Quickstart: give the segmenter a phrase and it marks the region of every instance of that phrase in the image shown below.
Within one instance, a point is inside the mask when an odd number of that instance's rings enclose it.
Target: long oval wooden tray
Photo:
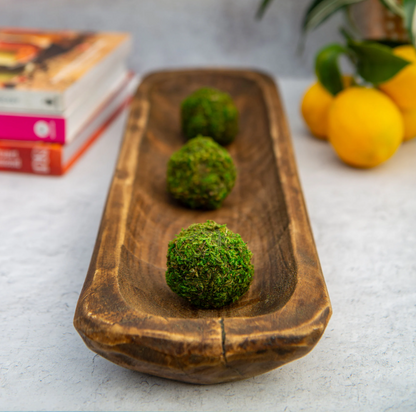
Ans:
[[[231,70],[189,70],[153,73],[144,79],[135,96],[117,165],[87,277],[78,302],[74,320],[75,327],[89,348],[117,364],[146,373],[187,382],[207,384],[238,380],[264,373],[307,354],[321,337],[331,315],[331,307],[313,239],[296,170],[288,129],[277,90],[271,78],[258,72]],[[238,167],[238,179],[235,187],[221,209],[214,211],[192,211],[181,206],[171,199],[166,191],[166,166],[170,155],[185,143],[180,128],[179,108],[182,99],[201,86],[215,87],[231,94],[240,112],[240,133],[228,149]],[[227,224],[230,229],[241,234],[254,254],[255,277],[249,292],[237,303],[220,310],[198,310],[171,292],[165,281],[167,244],[182,228],[208,219]]]

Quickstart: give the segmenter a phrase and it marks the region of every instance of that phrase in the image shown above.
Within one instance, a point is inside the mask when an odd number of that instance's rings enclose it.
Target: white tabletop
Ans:
[[[269,373],[240,382],[210,386],[199,386],[175,382],[130,371],[110,363],[89,350],[73,328],[72,321],[76,303],[86,275],[115,163],[122,133],[123,119],[118,120],[65,177],[60,178],[6,173],[0,173],[0,410],[120,410],[155,411],[415,411],[416,404],[416,140],[405,144],[389,162],[373,170],[355,170],[340,163],[329,145],[309,136],[302,123],[298,109],[301,95],[309,81],[282,80],[280,84],[291,128],[300,177],[315,238],[334,312],[323,338],[308,356]]]

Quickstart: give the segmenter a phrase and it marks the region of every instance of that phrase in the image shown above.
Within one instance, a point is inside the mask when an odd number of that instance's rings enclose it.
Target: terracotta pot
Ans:
[[[354,6],[352,11],[353,17],[356,22],[358,27],[365,38],[374,39],[387,39],[401,41],[408,41],[409,39],[403,23],[403,19],[391,12],[381,4],[379,0],[367,0]]]

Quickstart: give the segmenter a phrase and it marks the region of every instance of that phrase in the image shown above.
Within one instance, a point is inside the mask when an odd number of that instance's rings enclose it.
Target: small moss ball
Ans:
[[[167,182],[168,190],[174,198],[192,209],[215,209],[219,208],[224,200],[231,191],[235,183],[237,173],[232,158],[225,149],[208,137],[199,136],[190,140],[179,150],[172,155],[168,163],[167,172]]]
[[[209,220],[205,223],[193,224],[179,233],[174,240],[170,242],[168,247],[166,281],[173,292],[186,299],[193,305],[203,308],[219,308],[237,301],[248,290],[253,277],[254,268],[251,262],[252,254],[239,234],[234,233],[225,226]]]
[[[212,88],[201,88],[192,94],[183,101],[181,107],[182,129],[187,139],[191,139],[199,135],[210,136],[218,143],[222,145],[226,145],[232,142],[238,132],[238,111],[232,99],[228,94]]]

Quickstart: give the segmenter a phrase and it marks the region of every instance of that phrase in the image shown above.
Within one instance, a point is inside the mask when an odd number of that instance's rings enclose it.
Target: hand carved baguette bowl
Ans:
[[[313,239],[296,170],[288,129],[278,92],[272,79],[260,72],[214,69],[210,70],[191,70],[153,73],[144,79],[134,98],[116,170],[109,193],[89,271],[77,305],[74,325],[88,347],[105,358],[122,366],[158,376],[193,383],[208,384],[245,379],[271,370],[307,354],[320,339],[331,315],[331,307]],[[227,147],[239,170],[236,186],[218,211],[197,211],[186,209],[170,198],[166,190],[166,165],[171,154],[183,145],[185,138],[181,135],[179,110],[181,101],[194,90],[204,86],[215,87],[231,94],[240,112],[240,131],[235,141]],[[168,242],[183,228],[208,219],[224,224],[241,235],[253,253],[254,279],[249,291],[239,302],[218,310],[199,310],[174,294],[165,283],[166,258]]]

